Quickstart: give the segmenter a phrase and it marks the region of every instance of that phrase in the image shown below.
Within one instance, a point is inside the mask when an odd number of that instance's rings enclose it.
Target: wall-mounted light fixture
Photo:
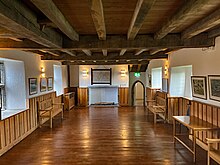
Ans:
[[[41,67],[41,77],[44,78],[45,78],[45,68],[43,67]]]
[[[85,68],[82,72],[82,76],[85,77],[89,76],[88,75],[88,72]]]
[[[169,69],[168,65],[168,61],[165,62],[164,71],[164,78],[167,78],[168,80],[168,69]]]
[[[126,75],[126,70],[125,69],[121,69],[121,73],[120,71],[121,75],[121,77],[125,77]]]

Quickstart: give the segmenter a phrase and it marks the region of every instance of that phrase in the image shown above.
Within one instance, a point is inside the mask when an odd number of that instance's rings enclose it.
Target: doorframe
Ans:
[[[139,82],[143,87],[143,95],[144,93],[143,105],[145,108],[145,87],[142,81],[138,80],[134,82],[132,86],[131,93],[132,102],[132,106],[134,106],[134,88],[137,82],[138,83]]]

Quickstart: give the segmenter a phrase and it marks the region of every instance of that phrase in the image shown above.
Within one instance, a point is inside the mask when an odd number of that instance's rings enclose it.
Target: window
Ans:
[[[58,96],[63,94],[63,90],[62,77],[62,67],[58,65],[54,65],[54,90],[56,91],[56,95]]]
[[[192,72],[192,67],[191,65],[189,66],[185,66],[175,67],[171,68],[171,72],[170,87],[170,96],[174,96],[185,97],[191,98],[191,84],[190,84]]]
[[[0,106],[1,110],[4,109],[5,109],[5,72],[4,63],[2,62],[0,62]]]
[[[153,68],[152,71],[152,88],[160,88],[161,90],[162,86],[162,67],[158,67],[160,68]]]

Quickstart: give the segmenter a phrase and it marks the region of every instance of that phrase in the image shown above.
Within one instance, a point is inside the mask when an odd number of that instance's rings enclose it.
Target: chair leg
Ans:
[[[154,124],[156,124],[157,120],[156,122],[157,116],[157,115],[158,114],[154,113]]]
[[[52,128],[52,121],[53,119],[52,114],[52,110],[50,113],[50,128]]]
[[[208,152],[207,163],[207,165],[210,165],[210,157]]]

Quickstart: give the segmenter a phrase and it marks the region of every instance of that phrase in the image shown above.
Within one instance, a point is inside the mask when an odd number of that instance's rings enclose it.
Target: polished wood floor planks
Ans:
[[[95,165],[100,164],[104,165],[109,164],[139,165],[140,164],[159,165],[184,164],[188,165],[193,164],[192,159],[192,154],[181,145],[177,143],[176,147],[174,147],[172,135],[172,125],[161,123],[157,123],[154,127],[153,120],[153,116],[148,116],[143,107],[131,108],[133,107],[128,107],[116,108],[80,108],[69,111],[65,111],[63,123],[59,118],[54,118],[54,126],[51,130],[47,124],[43,125],[43,127],[38,129],[25,139],[5,154],[0,157],[0,165],[21,165],[41,165],[62,164],[80,165],[93,164]],[[197,150],[198,155],[196,164],[205,165],[207,160],[206,152],[198,147]]]

